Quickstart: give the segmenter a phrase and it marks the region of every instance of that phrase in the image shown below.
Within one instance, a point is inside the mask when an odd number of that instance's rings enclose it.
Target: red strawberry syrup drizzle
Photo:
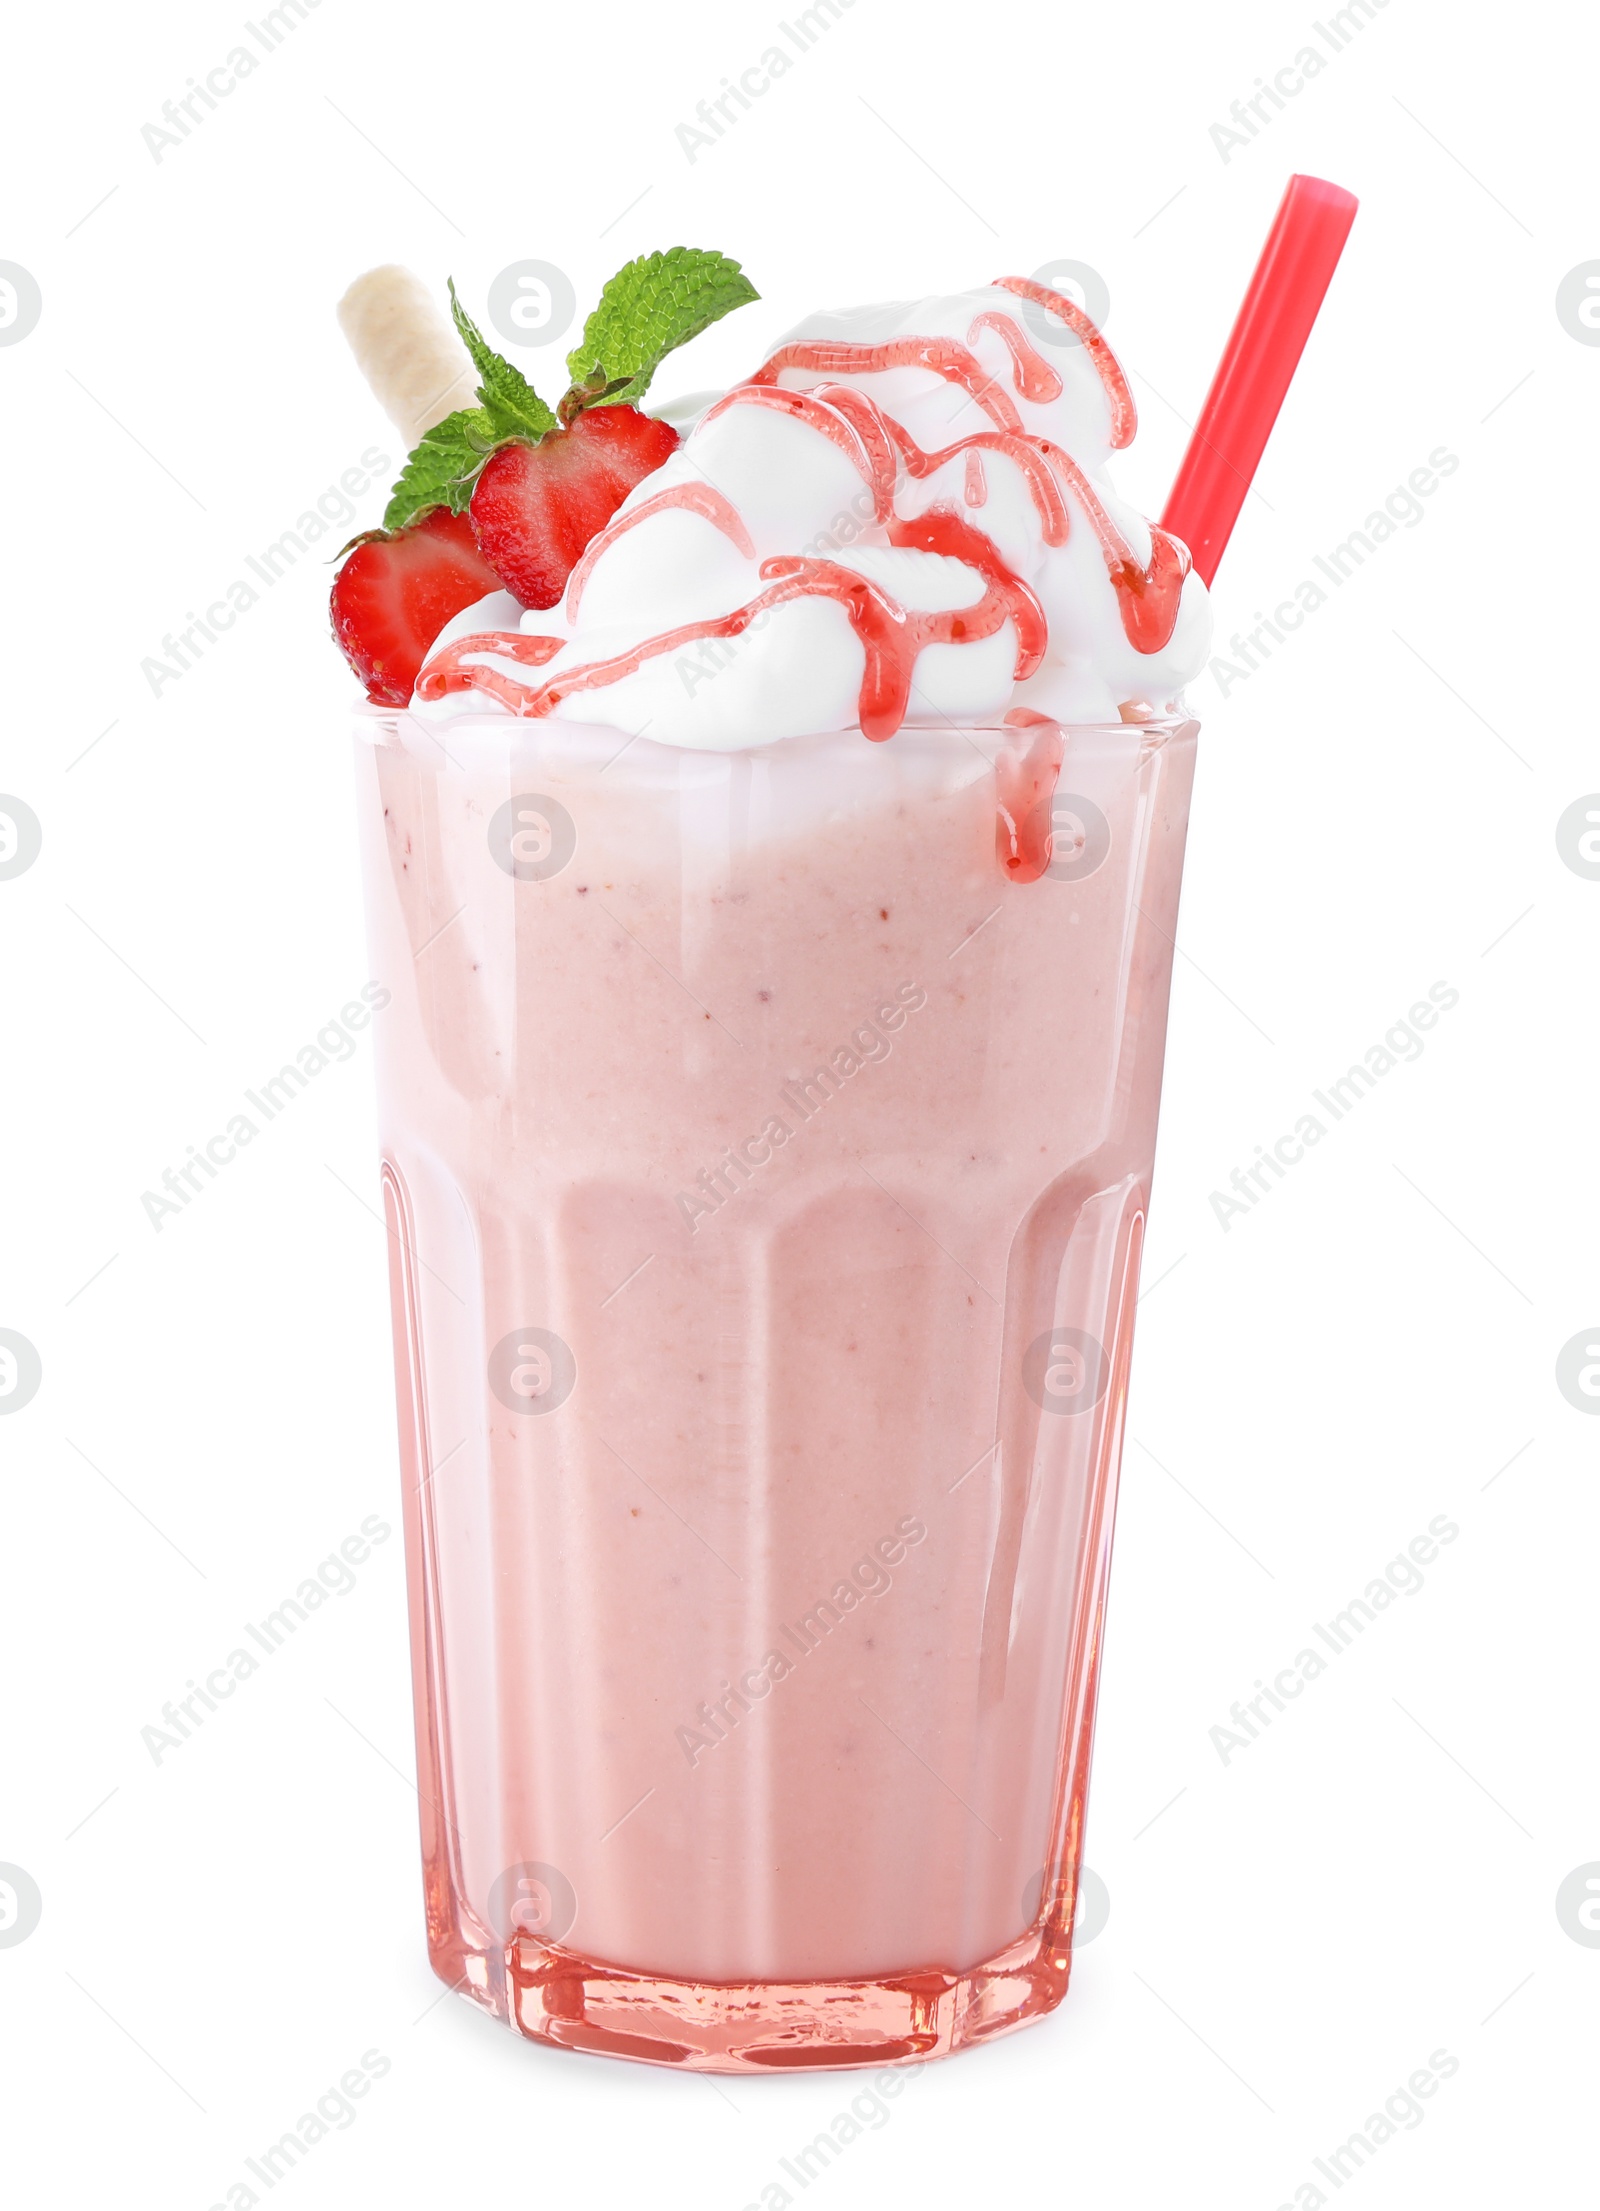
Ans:
[[[1060,375],[1026,340],[1014,318],[997,310],[986,310],[974,319],[967,333],[968,345],[985,329],[994,329],[1012,356],[1014,386],[1022,396],[1035,403],[1048,403],[1061,396],[1064,387]]]
[[[875,519],[884,522],[891,510],[896,465],[877,411],[868,400],[873,419],[873,427],[863,427],[863,409],[850,405],[864,396],[845,387],[826,385],[807,391],[793,391],[752,381],[734,388],[708,410],[702,422],[710,422],[734,404],[755,404],[786,414],[822,434],[839,448],[863,476],[874,493]]]
[[[783,371],[790,368],[827,374],[874,373],[897,367],[920,367],[962,387],[980,408],[1002,429],[1021,429],[1021,418],[1009,396],[987,373],[967,347],[951,337],[910,337],[875,345],[850,342],[801,341],[779,348],[749,381],[755,385],[772,386]]]
[[[826,597],[842,608],[864,650],[859,725],[873,742],[889,738],[904,720],[916,658],[929,644],[981,641],[1012,621],[1017,639],[1015,679],[1021,682],[1040,665],[1047,641],[1045,618],[1034,591],[1007,567],[993,541],[941,501],[916,517],[899,517],[892,504],[900,467],[919,480],[964,455],[964,500],[972,508],[988,498],[983,453],[995,450],[1015,463],[1029,489],[1047,545],[1065,543],[1070,525],[1062,485],[1074,495],[1101,546],[1128,642],[1145,655],[1161,650],[1173,633],[1189,559],[1186,548],[1152,524],[1150,561],[1141,563],[1072,458],[1052,440],[1026,432],[1015,404],[965,344],[947,337],[906,337],[878,345],[802,341],[779,348],[751,379],[712,406],[705,421],[736,405],[757,405],[785,413],[828,438],[860,473],[892,544],[961,559],[983,579],[983,593],[972,606],[935,613],[907,609],[874,581],[833,560],[797,556],[768,559],[758,571],[767,588],[729,614],[677,626],[619,654],[530,683],[484,662],[486,654],[539,668],[568,640],[522,633],[462,636],[434,657],[417,682],[420,699],[480,689],[521,717],[545,717],[565,698],[620,681],[654,658],[702,640],[737,638],[770,609],[805,597]],[[1050,861],[1049,806],[1064,749],[1060,728],[1045,717],[1017,708],[1007,724],[1039,731],[1026,753],[999,756],[998,857],[1009,880],[1038,880]],[[832,382],[797,392],[777,383],[783,370],[856,375],[919,367],[961,387],[995,426],[929,454],[864,391]],[[1113,448],[1126,446],[1137,427],[1133,400],[1119,366],[1094,325],[1073,302],[1025,278],[1001,278],[997,284],[1058,316],[1082,342],[1107,394]],[[600,554],[639,521],[670,506],[700,513],[751,557],[752,543],[738,512],[712,485],[679,484],[642,503],[594,539],[571,579],[569,617]],[[1014,387],[1027,401],[1048,402],[1064,388],[1055,369],[1030,345],[1014,318],[990,309],[973,320],[968,339],[993,329],[1011,354]]]
[[[614,520],[593,538],[572,573],[567,587],[567,612],[569,621],[575,620],[585,583],[602,553],[639,523],[664,510],[676,508],[696,513],[722,531],[746,558],[754,557],[754,546],[741,516],[731,502],[708,482],[681,483],[658,492]]]
[[[1136,650],[1148,654],[1161,650],[1175,628],[1189,557],[1185,548],[1153,524],[1150,563],[1142,564],[1072,458],[1054,441],[1019,431],[978,431],[934,453],[924,452],[897,421],[867,395],[844,387],[826,386],[833,423],[828,434],[848,452],[836,418],[843,415],[862,440],[862,451],[852,455],[873,492],[881,515],[883,503],[882,445],[892,443],[912,479],[925,479],[961,455],[967,456],[966,502],[981,505],[987,489],[980,473],[975,500],[972,464],[987,449],[1013,460],[1029,486],[1046,544],[1065,543],[1070,525],[1057,474],[1077,497],[1102,549],[1126,636]],[[771,402],[766,387],[739,386],[718,404],[722,408],[748,399]],[[867,425],[871,425],[877,443],[868,446]]]
[[[1137,412],[1131,393],[1116,357],[1091,319],[1071,300],[1029,279],[1007,276],[994,280],[995,288],[1006,290],[1050,311],[1066,324],[1086,349],[1105,389],[1112,416],[1111,445],[1114,450],[1124,449],[1132,440],[1137,430]]]
[[[528,694],[527,687],[515,679],[484,668],[474,668],[466,681],[431,683],[435,671],[459,668],[463,655],[491,653],[527,666],[541,667],[559,652],[567,640],[550,634],[488,632],[463,635],[439,652],[418,678],[417,696],[434,699],[452,690],[485,689],[518,711],[514,699]]]
[[[998,798],[997,821],[997,855],[1004,875],[1021,885],[1038,880],[1049,866],[1053,853],[1052,802],[1064,753],[1064,738],[1059,726],[1048,718],[1027,709],[1012,709],[1005,717],[1008,726],[1035,729],[1038,733],[1025,753],[1001,753],[995,762]]]
[[[461,637],[434,658],[418,682],[418,697],[432,701],[453,692],[484,690],[521,717],[545,717],[565,697],[610,684],[640,669],[646,660],[705,639],[730,639],[743,633],[760,614],[801,597],[828,597],[842,607],[864,649],[865,663],[859,709],[862,732],[876,742],[892,736],[904,720],[916,656],[931,643],[972,643],[993,635],[1010,619],[1016,631],[1015,681],[1034,672],[1042,656],[1046,636],[1043,612],[1030,588],[1007,570],[992,542],[953,513],[934,510],[924,516],[890,525],[895,542],[952,554],[978,570],[984,581],[983,595],[971,606],[939,612],[909,611],[872,580],[836,562],[802,557],[781,557],[763,562],[760,572],[769,587],[747,604],[723,616],[684,624],[605,660],[555,675],[534,688],[483,661],[487,653],[527,661],[552,657],[565,640],[493,633]]]

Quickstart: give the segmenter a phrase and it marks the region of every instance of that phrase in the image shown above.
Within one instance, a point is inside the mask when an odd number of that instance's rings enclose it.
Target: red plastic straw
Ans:
[[[1359,204],[1352,194],[1325,180],[1295,174],[1290,180],[1193,433],[1161,519],[1162,527],[1189,547],[1195,569],[1210,586],[1338,262]]]

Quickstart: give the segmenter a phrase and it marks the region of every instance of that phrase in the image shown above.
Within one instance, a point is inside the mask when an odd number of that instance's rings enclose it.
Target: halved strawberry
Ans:
[[[500,447],[483,466],[468,509],[479,549],[503,584],[527,607],[546,609],[559,604],[569,576],[591,538],[603,529],[634,485],[664,463],[680,441],[673,427],[624,404],[582,406],[568,426],[553,428],[535,443],[517,441]]]
[[[499,577],[479,552],[467,514],[453,515],[441,506],[396,533],[376,532],[358,541],[340,568],[331,593],[333,636],[374,702],[401,707],[409,702],[421,664],[439,633],[455,614],[501,587]]]

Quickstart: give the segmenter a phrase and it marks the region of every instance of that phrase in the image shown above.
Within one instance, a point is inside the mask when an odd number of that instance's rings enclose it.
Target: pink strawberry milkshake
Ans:
[[[1134,433],[1133,401],[1105,342],[1070,302],[1014,279],[967,294],[814,318],[724,397],[675,410],[683,442],[633,489],[543,613],[495,592],[444,625],[405,709],[365,712],[358,751],[375,968],[394,1001],[375,1035],[399,1374],[430,1951],[439,1974],[538,2040],[711,2070],[910,2060],[1019,2026],[1065,1993],[1137,1272],[1148,1200],[1194,736],[1180,688],[1204,659],[1210,616],[1183,547],[1116,499],[1105,464]]]

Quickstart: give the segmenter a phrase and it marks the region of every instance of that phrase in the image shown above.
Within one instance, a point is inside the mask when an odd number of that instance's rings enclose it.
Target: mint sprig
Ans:
[[[427,431],[413,451],[393,489],[384,517],[385,530],[401,530],[434,507],[446,506],[452,514],[462,513],[470,502],[476,473],[493,442],[489,434],[489,416],[483,408],[457,410]]]
[[[409,456],[384,513],[384,528],[396,532],[439,505],[457,514],[466,510],[485,458],[508,441],[536,444],[590,406],[634,403],[643,396],[661,359],[733,309],[760,297],[735,261],[713,251],[679,247],[635,259],[610,279],[566,363],[573,383],[553,413],[516,367],[491,348],[449,284],[452,318],[479,376],[478,406],[456,411],[428,430]]]
[[[452,279],[449,286],[453,320],[480,376],[479,401],[489,421],[490,436],[497,444],[516,437],[535,442],[557,426],[556,417],[518,370],[490,347],[458,301]]]
[[[453,320],[480,378],[477,407],[458,410],[428,430],[410,455],[392,493],[383,522],[388,530],[402,529],[436,506],[446,506],[452,514],[464,511],[470,502],[476,477],[488,455],[500,445],[516,439],[535,443],[557,425],[557,418],[517,369],[491,348],[460,303],[452,280],[449,287]]]
[[[733,309],[760,297],[736,261],[714,251],[678,247],[635,259],[611,278],[585,325],[581,341],[566,358],[574,387],[593,391],[586,404],[632,404],[642,397],[660,360]]]

